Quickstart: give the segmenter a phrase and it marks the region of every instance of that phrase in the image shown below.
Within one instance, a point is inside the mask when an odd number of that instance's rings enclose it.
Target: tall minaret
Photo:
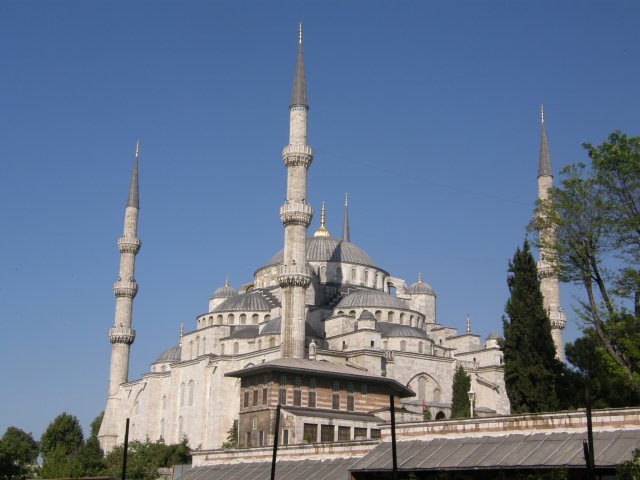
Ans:
[[[132,328],[132,311],[133,301],[138,289],[134,274],[135,264],[135,257],[139,250],[141,243],[137,236],[137,227],[139,207],[138,178],[139,141],[136,145],[135,158],[127,202],[125,210],[124,231],[117,243],[120,254],[120,261],[119,276],[113,287],[114,294],[116,298],[114,325],[109,332],[109,339],[112,345],[112,349],[109,380],[109,397],[115,395],[120,384],[128,381],[128,371],[130,347],[135,338],[135,332]]]
[[[290,104],[290,136],[289,143],[283,150],[283,159],[287,172],[287,190],[285,203],[280,207],[280,217],[284,227],[284,260],[278,279],[282,292],[281,355],[284,357],[305,358],[305,301],[306,291],[311,279],[311,271],[306,264],[306,242],[307,230],[312,218],[313,212],[311,207],[307,202],[307,171],[313,159],[313,151],[307,144],[307,114],[309,107],[307,101],[302,45],[302,28],[299,24],[297,58]]]
[[[539,253],[538,271],[541,282],[541,290],[543,297],[543,305],[550,318],[553,340],[556,347],[556,356],[561,362],[565,360],[564,352],[563,333],[566,323],[566,317],[560,305],[559,282],[550,262],[553,257],[553,252],[541,247]],[[554,186],[544,120],[544,109],[541,105],[541,129],[538,180],[538,200],[544,200],[548,198],[550,189]],[[551,229],[539,232],[541,239],[546,243],[553,241],[555,232]]]

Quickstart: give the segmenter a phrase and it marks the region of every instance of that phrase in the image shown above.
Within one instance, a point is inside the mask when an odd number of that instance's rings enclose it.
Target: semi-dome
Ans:
[[[502,338],[500,334],[496,332],[492,332],[488,334],[487,339],[488,340],[498,340]]]
[[[249,292],[231,297],[224,301],[212,311],[217,312],[252,311],[270,311],[271,307],[263,295],[258,292]]]
[[[220,288],[216,289],[211,298],[229,298],[238,295],[238,293],[236,290],[229,286],[228,280],[226,280],[224,285]]]
[[[376,330],[380,331],[383,337],[409,337],[427,339],[426,332],[418,328],[412,327],[408,325],[402,325],[386,322],[376,322]]]
[[[420,274],[417,282],[411,285],[406,291],[409,294],[423,294],[434,295],[434,291],[432,287],[427,283],[423,282],[421,274]]]
[[[171,363],[175,362],[180,361],[181,355],[181,346],[176,346],[171,348],[164,350],[157,358],[153,363]]]
[[[375,320],[375,318],[374,314],[367,310],[364,310],[359,317],[359,320]]]
[[[399,309],[407,309],[407,305],[401,300],[386,293],[376,290],[362,289],[354,292],[346,296],[336,305],[335,309],[344,308],[350,308],[373,307]]]
[[[308,238],[306,244],[306,258],[307,262],[341,262],[361,265],[375,267],[375,262],[362,250],[352,243],[329,237],[320,236]],[[282,264],[284,260],[284,254],[282,249],[268,261],[268,266]]]

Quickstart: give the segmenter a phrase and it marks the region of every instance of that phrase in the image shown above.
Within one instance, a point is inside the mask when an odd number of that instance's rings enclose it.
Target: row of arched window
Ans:
[[[198,328],[203,328],[215,325],[236,325],[236,314],[232,313],[229,313],[225,315],[221,314],[217,314],[214,319],[214,315],[204,315],[197,320]],[[249,315],[242,312],[238,317],[237,325],[244,325],[251,324],[256,325],[260,323],[260,316],[257,312]],[[262,322],[266,322],[270,320],[270,314],[264,314],[262,318]]]
[[[381,310],[375,310],[374,315],[377,321],[385,321],[391,323],[398,323],[401,325],[406,325],[422,329],[424,329],[425,323],[424,318],[419,315],[402,312],[398,312],[391,310],[384,312]],[[339,310],[336,315],[347,315],[358,318],[359,314],[366,310],[359,312],[355,310],[351,310],[347,312]]]

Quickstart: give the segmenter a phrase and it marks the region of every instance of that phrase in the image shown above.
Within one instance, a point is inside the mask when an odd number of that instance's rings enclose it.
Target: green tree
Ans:
[[[509,275],[507,281],[510,297],[506,305],[503,320],[504,339],[500,341],[504,354],[504,372],[506,389],[511,405],[511,412],[516,413],[551,411],[557,410],[559,406],[556,389],[556,385],[560,372],[560,364],[555,358],[555,346],[552,339],[550,321],[543,307],[543,300],[535,262],[529,248],[529,243],[525,241],[522,249],[518,248],[508,267]]]
[[[222,444],[222,449],[234,449],[240,447],[239,443],[238,428],[238,420],[234,420],[232,425],[230,429],[228,430],[227,435],[227,441]]]
[[[562,172],[563,178],[558,188],[552,189],[548,200],[539,203],[531,228],[540,231],[552,229],[554,236],[541,236],[538,240],[540,246],[555,252],[555,267],[561,279],[582,286],[585,296],[578,305],[577,312],[587,329],[591,329],[601,348],[609,358],[605,363],[611,367],[609,374],[621,376],[636,395],[640,396],[640,266],[640,137],[629,137],[617,131],[609,135],[608,141],[598,146],[583,144],[591,160],[589,168],[583,164],[568,165]]]
[[[452,397],[452,409],[451,418],[466,418],[470,417],[470,401],[468,395],[471,385],[471,380],[468,374],[464,370],[460,364],[457,368],[453,378]]]
[[[152,442],[147,439],[145,442],[134,441],[129,443],[126,475],[128,479],[137,480],[155,480],[158,476],[158,469],[179,464],[191,463],[191,454],[188,446],[185,440],[179,444],[171,445],[165,445],[162,441]],[[119,477],[121,474],[122,462],[124,447],[120,444],[110,452],[105,458],[106,466],[106,473],[112,477]]]
[[[77,417],[63,412],[52,421],[42,435],[40,442],[40,449],[43,459],[42,467],[39,474],[43,478],[79,477],[84,475],[83,468],[80,456],[81,451],[84,446],[83,432]]]
[[[82,476],[97,476],[105,470],[104,455],[99,443],[98,434],[105,412],[101,412],[93,421],[90,426],[91,432],[90,436],[80,448],[77,456],[82,472]]]
[[[640,476],[640,450],[634,450],[632,459],[623,463],[619,465],[616,469],[617,478],[621,480],[637,480]]]
[[[27,433],[15,427],[9,427],[0,440],[0,480],[22,480],[26,478],[30,475],[32,465],[34,464],[39,452],[37,444],[30,433]]]

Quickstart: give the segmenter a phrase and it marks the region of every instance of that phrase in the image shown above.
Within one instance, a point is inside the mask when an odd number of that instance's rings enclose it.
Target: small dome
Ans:
[[[336,309],[343,308],[370,307],[390,308],[399,309],[408,309],[407,304],[401,300],[386,293],[375,290],[364,289],[358,290],[346,296],[337,304]]]
[[[487,340],[498,340],[502,338],[500,334],[496,332],[492,332],[487,336]]]
[[[153,363],[171,363],[175,362],[180,361],[181,357],[181,346],[176,346],[163,351],[157,358]]]
[[[229,286],[228,280],[225,280],[225,284],[214,292],[211,298],[229,298],[238,295],[238,293],[236,290]]]
[[[238,294],[225,300],[212,311],[216,312],[254,311],[270,311],[271,307],[265,297],[258,292],[248,292],[250,293]]]
[[[354,244],[333,238],[322,236],[308,238],[306,244],[306,258],[307,262],[341,262],[361,265],[375,267],[375,263],[367,254]],[[267,265],[269,266],[282,264],[284,258],[283,249],[269,260]]]
[[[408,325],[402,325],[386,322],[377,322],[376,326],[376,330],[380,331],[383,337],[409,337],[427,339],[426,332],[418,328],[412,327]]]
[[[276,317],[266,322],[262,328],[259,336],[274,335],[280,335],[281,331],[281,317]],[[305,322],[305,335],[320,338],[309,324],[310,323]]]
[[[369,311],[368,310],[364,310],[361,314],[359,318],[359,320],[375,320],[375,316]]]
[[[419,273],[419,277],[417,282],[413,284],[405,291],[409,294],[423,294],[434,295],[434,291],[432,287],[428,284],[422,281],[422,277]]]

